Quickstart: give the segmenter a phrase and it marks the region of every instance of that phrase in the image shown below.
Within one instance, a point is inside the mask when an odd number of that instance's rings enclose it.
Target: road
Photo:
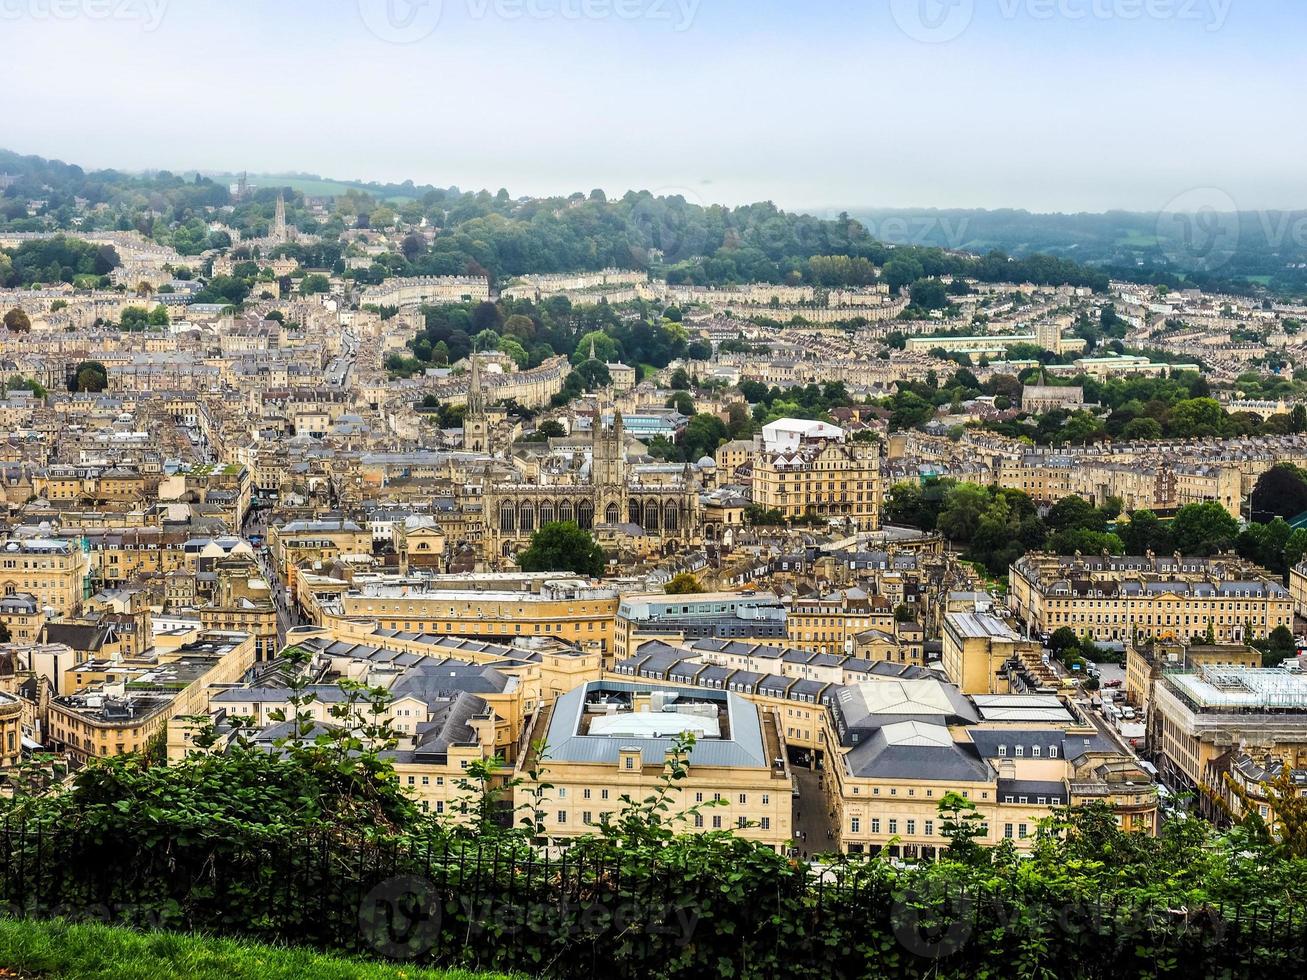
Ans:
[[[342,335],[342,353],[331,361],[325,373],[327,384],[333,387],[342,388],[346,387],[353,371],[359,347],[359,340],[350,327],[345,329]]]
[[[292,608],[289,596],[273,565],[272,557],[266,543],[260,543],[255,549],[255,559],[265,579],[269,584],[277,614],[279,643],[284,644],[289,630],[303,623],[296,611]],[[266,538],[268,511],[263,509],[252,509],[247,513],[242,531],[244,538],[256,537]]]
[[[810,858],[834,848],[833,836],[834,828],[826,803],[826,798],[822,788],[823,772],[813,772],[803,766],[793,766],[792,771],[799,790],[799,796],[793,800],[792,828],[800,835],[791,841],[791,846],[798,850],[800,858]]]

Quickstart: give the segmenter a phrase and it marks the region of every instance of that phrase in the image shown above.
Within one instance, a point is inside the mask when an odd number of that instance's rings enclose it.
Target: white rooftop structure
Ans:
[[[590,722],[589,735],[594,736],[640,738],[658,738],[691,733],[698,738],[720,738],[720,728],[717,719],[678,711],[664,711],[660,712],[642,711],[595,716]]]
[[[972,699],[985,722],[1033,722],[1072,723],[1075,719],[1056,695],[1018,694],[1014,695],[975,695]]]
[[[804,441],[823,440],[845,442],[845,431],[838,426],[826,422],[786,418],[777,420],[764,426],[762,433],[764,449],[769,452],[790,452],[796,450]]]
[[[888,679],[859,684],[843,689],[851,696],[860,698],[868,715],[950,715],[956,708],[949,698],[944,683],[933,679],[904,680],[900,679]]]
[[[1286,709],[1307,710],[1307,676],[1296,674],[1277,668],[1251,668],[1214,665],[1201,667],[1198,672],[1169,675],[1168,681],[1192,701],[1203,708]]]
[[[947,726],[917,721],[905,721],[885,726],[881,731],[889,745],[904,746],[933,747],[950,748],[954,743]]]

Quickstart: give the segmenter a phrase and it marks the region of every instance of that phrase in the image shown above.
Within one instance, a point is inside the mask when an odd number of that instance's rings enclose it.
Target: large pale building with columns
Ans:
[[[1271,572],[1233,556],[1206,558],[1146,556],[1071,557],[1032,553],[1019,558],[1010,568],[1009,606],[1033,632],[1051,633],[1065,626],[1094,641],[1139,639],[1184,640],[1210,633],[1215,641],[1237,643],[1266,638],[1276,627],[1294,628],[1294,605],[1291,594]]]

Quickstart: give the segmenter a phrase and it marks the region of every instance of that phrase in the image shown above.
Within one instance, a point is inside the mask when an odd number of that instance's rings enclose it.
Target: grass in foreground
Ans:
[[[503,975],[431,970],[327,955],[302,949],[274,947],[238,941],[197,937],[172,933],[140,933],[107,926],[0,919],[0,978],[103,978],[107,980],[153,980],[180,977],[196,980],[371,980],[507,980]]]

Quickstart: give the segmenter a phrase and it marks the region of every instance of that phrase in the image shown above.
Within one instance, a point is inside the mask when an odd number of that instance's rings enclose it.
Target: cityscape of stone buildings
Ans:
[[[1219,344],[1220,335],[1293,316],[1187,290],[1164,298],[1118,283],[1106,298],[1072,287],[972,282],[945,313],[918,318],[885,284],[844,289],[758,283],[716,288],[669,283],[641,269],[523,276],[501,283],[476,275],[387,279],[365,287],[328,270],[322,294],[282,289],[308,271],[282,255],[261,259],[263,288],[241,308],[192,302],[195,281],[174,275],[189,260],[130,231],[88,237],[119,252],[116,288],[0,290],[0,306],[27,312],[31,333],[0,336],[5,389],[0,397],[0,616],[11,683],[0,685],[0,755],[7,766],[35,748],[61,753],[75,766],[161,744],[172,761],[247,737],[268,748],[284,737],[290,663],[318,697],[318,724],[330,724],[346,680],[387,690],[395,772],[425,810],[458,819],[467,765],[500,760],[517,804],[539,806],[550,837],[583,835],[659,778],[669,748],[687,734],[697,740],[683,802],[714,801],[686,830],[731,829],[776,848],[931,858],[941,845],[938,801],[955,792],[976,803],[988,842],[1031,848],[1039,824],[1059,808],[1104,801],[1127,829],[1155,833],[1165,786],[1199,788],[1228,809],[1276,765],[1307,768],[1297,736],[1257,710],[1297,711],[1297,688],[1247,650],[1307,614],[1307,571],[1280,577],[1237,557],[1024,555],[995,583],[942,535],[890,525],[885,514],[894,485],[948,478],[1025,493],[1043,513],[1067,497],[1170,517],[1190,503],[1213,503],[1240,519],[1258,479],[1280,462],[1307,467],[1307,434],[1033,445],[980,427],[976,421],[1096,410],[1086,387],[1106,379],[1163,377],[1204,363],[1212,380],[1234,382],[1257,361],[1246,342]],[[557,351],[521,364],[502,350],[476,349],[454,363],[395,370],[431,308],[502,301],[677,309],[683,330],[711,353],[658,368]],[[1121,652],[1129,678],[1121,688],[1146,719],[1143,736],[1128,735],[1049,655],[1048,641],[1060,629]],[[1024,375],[1004,407],[994,395],[940,408],[926,424],[896,429],[884,404],[902,385],[965,368],[980,382]],[[542,528],[562,522],[588,534],[605,555],[603,572],[524,572],[518,564]],[[828,412],[769,416],[743,394],[749,382],[788,395],[838,384],[849,399]],[[1146,354],[1095,355],[1075,327],[1110,301]],[[686,460],[672,454],[701,416],[732,424],[752,421]],[[1227,410],[1272,418],[1294,411],[1294,400],[1246,398],[1235,385],[1220,393]],[[362,269],[396,245],[392,234],[352,234],[343,267]],[[267,238],[240,243],[266,251],[304,241],[280,201]],[[125,309],[160,303],[170,316],[153,330],[118,330]],[[1294,336],[1270,331],[1260,354],[1299,355]],[[610,382],[574,395],[568,380],[586,364]],[[88,361],[105,370],[103,390],[74,391]],[[203,257],[212,275],[232,275],[238,263],[222,251]],[[1157,651],[1209,635],[1173,662]],[[678,410],[678,391],[695,404],[694,418]],[[688,575],[700,591],[667,591]],[[1248,692],[1232,714],[1220,698]],[[202,718],[219,737],[197,743]]]

